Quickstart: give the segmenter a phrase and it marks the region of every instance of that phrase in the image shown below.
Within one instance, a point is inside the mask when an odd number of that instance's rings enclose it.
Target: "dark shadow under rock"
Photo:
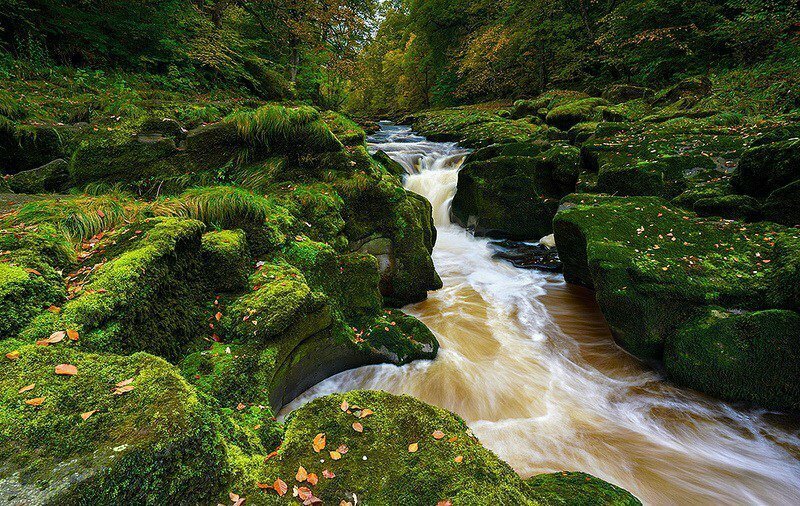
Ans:
[[[508,261],[518,268],[543,270],[549,272],[561,272],[562,266],[556,248],[549,248],[540,244],[528,242],[523,242],[508,240],[494,241],[490,243],[491,247],[495,250],[493,257],[503,259]]]

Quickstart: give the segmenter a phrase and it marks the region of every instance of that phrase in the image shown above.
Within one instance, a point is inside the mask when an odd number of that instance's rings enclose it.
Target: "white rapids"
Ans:
[[[428,300],[403,308],[426,324],[436,335],[442,348],[434,361],[420,361],[401,367],[390,365],[368,366],[344,372],[318,384],[283,409],[283,415],[314,398],[327,394],[357,389],[376,389],[411,395],[460,414],[485,445],[524,476],[561,470],[583,470],[630,490],[646,504],[755,504],[800,505],[800,429],[797,422],[772,413],[737,407],[672,386],[615,345],[589,292],[566,284],[561,276],[519,269],[493,258],[486,239],[476,239],[449,221],[449,210],[465,151],[454,144],[431,142],[413,134],[409,128],[385,124],[371,139],[371,150],[383,150],[407,170],[406,187],[430,199],[439,236],[432,256],[445,288],[430,293]]]

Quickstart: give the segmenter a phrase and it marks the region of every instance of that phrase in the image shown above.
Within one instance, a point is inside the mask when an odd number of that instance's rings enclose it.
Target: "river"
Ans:
[[[389,365],[368,366],[344,372],[318,384],[283,409],[283,414],[321,395],[357,389],[376,389],[411,395],[461,415],[483,443],[524,477],[559,470],[583,470],[630,490],[646,504],[800,504],[800,430],[797,423],[775,414],[735,406],[675,387],[615,345],[590,291],[566,284],[560,275],[518,269],[493,257],[487,240],[475,238],[449,221],[449,209],[465,151],[452,143],[429,142],[404,127],[385,124],[370,140],[372,150],[382,149],[407,170],[406,187],[430,199],[439,236],[432,256],[445,288],[430,293],[428,300],[403,308],[421,320],[435,333],[442,347],[437,358],[400,367]]]

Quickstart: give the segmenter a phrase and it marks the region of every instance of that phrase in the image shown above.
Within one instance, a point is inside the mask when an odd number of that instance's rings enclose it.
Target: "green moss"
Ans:
[[[457,141],[465,147],[482,147],[497,143],[520,142],[538,138],[543,135],[541,128],[524,120],[510,120],[503,118],[494,112],[475,108],[464,107],[434,111],[430,111],[417,115],[413,126],[416,131],[432,140],[442,140]]]
[[[585,98],[583,99],[556,106],[549,111],[545,119],[547,123],[560,129],[566,131],[578,123],[595,120],[599,112],[598,107],[609,104],[604,99],[598,98]]]
[[[57,159],[38,168],[20,172],[12,176],[8,181],[9,188],[16,193],[39,193],[63,191],[68,185],[69,180],[68,163],[62,159]]]
[[[36,315],[49,306],[60,304],[66,295],[63,285],[58,285],[47,280],[40,271],[27,270],[22,267],[5,263],[0,263],[0,313],[4,315],[0,325],[0,338],[13,337]],[[52,267],[47,267],[52,271]]]
[[[770,408],[794,411],[800,410],[800,339],[800,314],[793,311],[773,310],[740,313],[727,311],[718,307],[707,307],[679,327],[667,341],[664,360],[669,376],[682,384],[725,399],[750,402]]]
[[[343,115],[332,111],[327,111],[321,115],[323,120],[331,131],[344,146],[356,146],[364,144],[366,140],[366,133],[359,125],[350,119]]]
[[[203,321],[199,301],[207,296],[203,286],[200,256],[200,238],[204,225],[198,221],[175,218],[158,218],[153,228],[145,234],[138,246],[102,266],[83,288],[80,295],[65,305],[61,314],[63,327],[80,331],[80,347],[90,350],[121,353],[147,351],[174,359],[187,344],[199,335]]]
[[[534,476],[525,481],[532,494],[541,500],[543,504],[551,505],[588,506],[634,506],[641,505],[640,501],[626,490],[585,473],[579,472],[556,472],[558,473],[545,474]]]
[[[735,172],[732,183],[736,189],[743,193],[756,197],[766,197],[773,191],[795,181],[800,179],[800,140],[795,139],[756,146],[745,151]]]
[[[160,359],[144,354],[127,357],[85,354],[63,342],[49,347],[27,346],[19,349],[20,359],[0,362],[0,444],[2,464],[0,468],[0,496],[6,501],[30,501],[40,504],[92,503],[103,504],[137,503],[151,504],[188,497],[207,502],[223,491],[229,473],[224,442],[218,437],[218,421],[172,366]],[[73,364],[79,372],[74,376],[59,376],[53,373],[57,364]],[[130,378],[132,390],[122,395],[113,395],[114,385]],[[26,405],[24,399],[45,397],[40,407]],[[36,386],[31,390],[19,395],[18,390],[29,383]],[[88,419],[82,420],[80,414],[95,410]]]
[[[763,204],[763,214],[766,219],[785,225],[790,226],[800,225],[800,180],[799,180],[777,189],[772,192]]]
[[[247,283],[250,272],[250,265],[249,250],[244,232],[240,230],[225,230],[206,233],[202,237],[202,255],[208,278],[214,291],[231,292],[242,290],[247,287]]]
[[[510,113],[513,118],[521,118],[526,116],[537,115],[544,109],[542,117],[547,114],[547,110],[563,105],[590,97],[587,94],[582,92],[569,90],[550,90],[533,99],[521,100],[516,101],[511,109]]]
[[[745,195],[727,195],[698,199],[693,206],[694,211],[701,216],[718,216],[729,219],[744,220],[753,220],[758,219],[761,215],[761,204],[755,199]]]
[[[460,171],[457,191],[453,201],[452,212],[457,221],[466,226],[472,226],[480,235],[505,236],[522,239],[539,238],[552,232],[551,222],[558,206],[558,199],[574,190],[578,178],[579,162],[579,151],[574,147],[556,146],[534,157],[497,157],[486,161],[468,162]]]

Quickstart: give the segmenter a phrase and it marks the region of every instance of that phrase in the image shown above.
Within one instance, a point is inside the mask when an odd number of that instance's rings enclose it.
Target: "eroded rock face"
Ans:
[[[702,218],[655,198],[644,198],[574,195],[565,199],[554,221],[555,236],[567,281],[595,288],[600,307],[620,345],[643,360],[663,360],[668,373],[687,386],[729,399],[745,401],[791,411],[800,410],[800,397],[794,385],[800,381],[800,371],[790,365],[781,368],[785,377],[776,383],[773,366],[796,355],[798,343],[793,327],[798,317],[795,285],[799,238],[798,231],[769,223],[746,225],[714,218]]]

